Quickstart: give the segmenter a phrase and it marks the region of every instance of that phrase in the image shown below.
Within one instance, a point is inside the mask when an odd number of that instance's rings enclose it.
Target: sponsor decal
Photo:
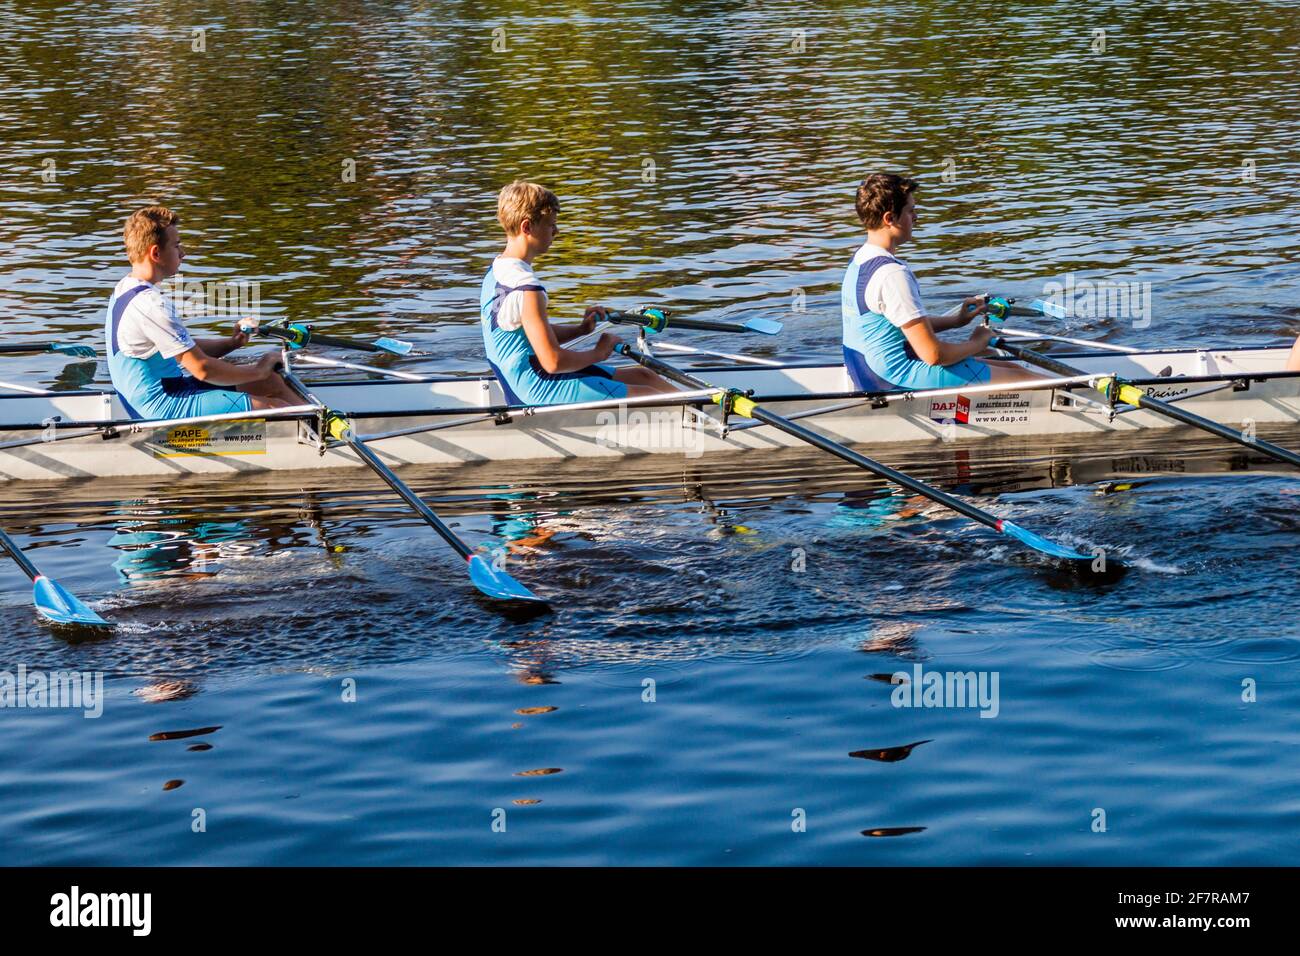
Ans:
[[[1190,391],[1190,387],[1172,388],[1165,388],[1153,387],[1147,386],[1146,390],[1149,396],[1161,400],[1168,400],[1180,397],[1186,394]]]
[[[945,423],[952,422],[963,424],[1007,424],[1028,422],[1032,399],[1028,394],[1011,392],[983,394],[974,400],[964,395],[936,398],[931,401],[929,416],[932,420]]]
[[[266,454],[266,421],[257,421],[237,421],[179,426],[156,431],[143,444],[157,458],[200,457],[219,457]]]
[[[945,398],[939,399],[932,399],[929,416],[932,420],[942,422],[957,421],[957,399]]]

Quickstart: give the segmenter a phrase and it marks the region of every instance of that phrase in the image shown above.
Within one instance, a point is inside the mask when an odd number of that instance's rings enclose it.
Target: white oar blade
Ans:
[[[784,325],[780,322],[763,318],[752,318],[743,323],[744,327],[750,331],[757,332],[769,335],[775,335],[781,332]]]
[[[37,612],[50,623],[62,625],[107,628],[112,626],[55,581],[43,576],[34,579],[33,598]]]
[[[377,348],[390,353],[398,355],[405,355],[410,354],[414,347],[412,343],[385,337],[377,340],[373,343]]]
[[[474,555],[469,558],[469,569],[471,581],[478,590],[487,596],[498,600],[523,601],[541,604],[548,603],[535,595],[505,572],[495,568],[479,555]]]

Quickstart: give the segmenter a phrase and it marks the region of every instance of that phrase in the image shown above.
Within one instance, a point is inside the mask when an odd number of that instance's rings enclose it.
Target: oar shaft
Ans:
[[[310,344],[375,353],[384,351],[372,344],[356,340],[318,334],[312,330],[309,337]]]
[[[41,576],[41,572],[32,563],[5,532],[0,529],[0,544],[10,557],[27,575],[31,581]]]
[[[0,355],[27,354],[36,354],[58,352],[64,353],[74,357],[90,359],[95,357],[95,350],[89,346],[54,342],[52,343],[17,344],[8,344],[0,345]]]
[[[617,352],[656,372],[663,377],[694,389],[706,389],[715,388],[711,384],[643,353],[623,343],[615,347]],[[722,392],[722,388],[717,391]]]
[[[711,320],[676,318],[667,318],[666,327],[675,327],[681,329],[730,332],[746,332],[751,331],[742,324]],[[650,325],[646,316],[634,312],[610,311],[605,314],[609,321],[617,323],[644,326]]]
[[[756,405],[747,412],[749,416],[781,430],[814,446],[922,496],[929,498],[973,520],[1001,531],[1000,518],[848,448],[814,431]],[[619,352],[668,379],[693,388],[710,388],[710,384],[676,368],[644,354],[623,344],[618,348]]]
[[[990,346],[1005,351],[1020,359],[1039,366],[1063,376],[1073,376],[1085,374],[1080,368],[1072,366],[1033,350],[1009,343],[999,337],[991,341]]]
[[[1248,448],[1257,450],[1278,460],[1300,467],[1300,455],[1267,441],[1250,436],[1238,430],[1208,418],[1191,413],[1170,403],[1151,397],[1142,389],[1136,386],[1125,386],[1121,391],[1121,401],[1165,416],[1188,426],[1198,428]],[[1082,374],[1079,369],[1029,349],[1011,345],[1000,339],[995,339],[992,344],[1018,358],[1062,375],[1073,375]]]
[[[751,410],[752,417],[780,429],[841,459],[865,469],[914,493],[931,499],[975,521],[1001,531],[1000,519],[993,515],[879,462],[860,454],[797,423],[757,406]]]
[[[468,560],[474,551],[458,536],[403,482],[399,479],[359,437],[349,428],[340,436],[361,459],[463,558]],[[290,387],[307,401],[320,408],[325,407],[297,376],[287,369],[282,369],[281,374]]]
[[[403,482],[391,471],[364,442],[354,437],[348,437],[350,430],[343,438],[353,450],[395,492],[464,559],[468,560],[473,552],[462,539],[458,536]]]
[[[1138,407],[1157,412],[1189,426],[1200,428],[1213,434],[1251,449],[1255,449],[1294,466],[1300,467],[1300,455],[1265,440],[1249,436],[1240,431],[1210,419],[1192,414],[1174,405],[1142,394],[1138,401]]]
[[[308,327],[303,327],[307,333],[307,341],[300,344],[304,345],[311,344],[375,353],[385,351],[370,343],[320,334]],[[291,341],[295,341],[297,337],[287,330],[273,326],[265,326],[256,330],[260,333]]]

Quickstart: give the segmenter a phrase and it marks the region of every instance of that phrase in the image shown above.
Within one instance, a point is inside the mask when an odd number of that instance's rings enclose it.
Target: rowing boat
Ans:
[[[802,444],[799,439],[757,421],[722,418],[711,398],[719,389],[740,388],[786,419],[803,419],[832,440],[849,445],[970,441],[989,437],[1082,436],[1176,427],[1178,421],[1145,409],[1103,402],[1089,383],[1115,375],[1167,404],[1252,432],[1256,426],[1300,422],[1300,372],[1283,372],[1288,348],[1214,348],[1124,352],[1092,350],[1058,354],[1078,373],[1012,388],[988,386],[918,392],[894,389],[856,390],[842,365],[810,363],[734,364],[690,367],[713,387],[641,400],[532,408],[508,404],[498,382],[490,374],[419,376],[301,356],[293,361],[298,372],[314,363],[374,371],[389,378],[319,379],[306,383],[323,405],[342,414],[388,466],[660,454],[694,456],[723,451],[755,451]],[[0,391],[0,481],[172,476],[189,473],[237,475],[259,471],[334,469],[365,465],[353,447],[327,436],[319,407],[306,404],[277,412],[155,422],[132,422],[112,390],[52,392],[20,385]]]

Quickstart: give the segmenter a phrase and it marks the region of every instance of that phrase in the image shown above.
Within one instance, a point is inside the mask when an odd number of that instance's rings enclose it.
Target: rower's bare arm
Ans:
[[[922,318],[903,326],[902,331],[918,358],[930,365],[941,366],[952,365],[983,352],[993,336],[992,330],[985,325],[978,326],[967,341],[958,343],[946,342],[938,339],[928,319]]]
[[[230,338],[205,338],[195,338],[195,343],[208,356],[212,358],[221,358],[238,348]]]
[[[206,353],[198,344],[193,348],[176,357],[182,367],[197,380],[216,386],[237,386],[262,381],[274,373],[275,366],[280,360],[278,353],[269,352],[253,365],[237,365]]]
[[[592,306],[585,310],[584,317],[581,322],[569,324],[552,324],[558,342],[563,344],[594,332],[597,321],[605,321],[607,309],[602,306]]]
[[[557,343],[563,345],[576,338],[580,337],[583,333],[581,325],[577,323],[567,323],[565,324],[551,324]]]
[[[964,298],[960,307],[955,313],[938,316],[928,316],[927,318],[933,331],[938,332],[963,327],[987,312],[987,300],[983,295]]]
[[[249,334],[244,332],[241,323],[248,322],[251,328],[256,328],[256,319],[248,318],[235,323],[233,335],[223,338],[213,338],[207,337],[195,340],[197,345],[210,357],[221,358],[247,344],[249,340]]]
[[[584,350],[572,350],[563,348],[558,341],[555,330],[546,317],[545,303],[542,294],[537,292],[522,292],[522,326],[543,370],[549,374],[559,374],[580,370],[592,364],[608,358],[617,339],[607,333],[602,336],[595,348]]]

